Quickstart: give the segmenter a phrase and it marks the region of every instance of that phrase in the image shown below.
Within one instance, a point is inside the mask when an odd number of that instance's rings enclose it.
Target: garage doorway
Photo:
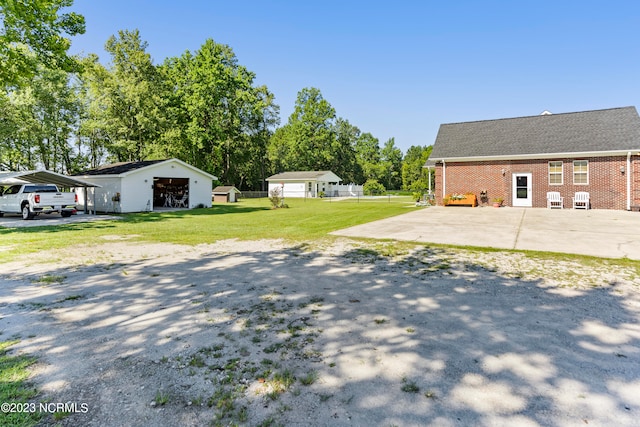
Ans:
[[[154,208],[188,208],[189,206],[188,200],[189,182],[189,178],[176,178],[154,177],[153,192]]]

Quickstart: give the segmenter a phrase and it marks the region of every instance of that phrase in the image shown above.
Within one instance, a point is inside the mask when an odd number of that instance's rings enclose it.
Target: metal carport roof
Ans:
[[[0,171],[0,185],[10,185],[28,183],[42,183],[53,184],[64,187],[79,187],[84,188],[85,198],[84,211],[88,213],[87,198],[87,187],[101,187],[101,186],[87,181],[50,171],[44,170],[40,170],[38,171],[24,171],[20,172]]]
[[[33,183],[47,183],[65,187],[101,187],[101,186],[87,181],[53,172],[51,171],[41,170],[39,171],[5,172],[0,171],[0,185],[6,185],[17,184],[26,182]]]

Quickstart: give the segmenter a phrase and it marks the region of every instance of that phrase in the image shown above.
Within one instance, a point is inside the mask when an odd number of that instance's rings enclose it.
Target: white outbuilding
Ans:
[[[87,189],[87,204],[90,210],[101,212],[138,212],[153,211],[159,208],[178,208],[211,207],[213,181],[216,177],[180,160],[171,159],[116,163],[105,165],[95,169],[79,173],[75,177],[101,186]],[[77,188],[78,205],[84,205],[85,190]]]
[[[219,186],[214,188],[212,192],[214,202],[231,203],[237,202],[238,198],[241,193],[235,186]]]
[[[278,187],[283,197],[295,197],[300,198],[337,195],[338,187],[342,179],[331,171],[292,171],[290,172],[285,172],[274,175],[267,178],[269,192]]]

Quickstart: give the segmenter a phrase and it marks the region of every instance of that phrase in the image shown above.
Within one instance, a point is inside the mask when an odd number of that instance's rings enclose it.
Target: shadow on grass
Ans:
[[[116,219],[105,218],[104,220],[100,219],[100,215],[98,215],[96,220],[85,222],[75,222],[51,225],[47,224],[45,219],[41,224],[32,224],[28,227],[0,227],[0,235],[18,234],[49,233],[64,231],[71,231],[90,230],[114,228],[114,221],[134,224],[138,223],[159,222],[171,219],[195,217],[206,217],[224,215],[241,214],[259,211],[271,210],[267,207],[253,207],[234,205],[215,205],[210,208],[202,208],[142,213],[120,214],[115,214]]]
[[[113,221],[115,220],[106,220],[102,221],[98,221],[57,225],[47,225],[26,227],[4,228],[0,228],[0,236],[5,235],[5,236],[16,235],[24,235],[54,233],[70,231],[106,229],[114,228]]]
[[[130,223],[154,222],[177,218],[198,217],[205,217],[223,215],[241,214],[259,211],[271,210],[267,207],[252,207],[229,204],[227,205],[215,205],[210,208],[200,208],[180,210],[160,212],[141,213],[127,214],[123,215],[123,221]]]

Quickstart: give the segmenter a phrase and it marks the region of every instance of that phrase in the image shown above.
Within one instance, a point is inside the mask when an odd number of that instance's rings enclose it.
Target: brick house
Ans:
[[[446,124],[441,124],[430,158],[425,167],[435,169],[435,196],[438,205],[442,205],[444,197],[453,193],[474,193],[480,204],[490,204],[494,198],[503,198],[506,206],[547,207],[546,193],[557,190],[564,198],[564,207],[572,207],[572,197],[579,191],[589,192],[591,208],[599,209],[636,210],[640,204],[640,118],[634,106],[610,109],[558,114],[545,113],[535,116]]]

